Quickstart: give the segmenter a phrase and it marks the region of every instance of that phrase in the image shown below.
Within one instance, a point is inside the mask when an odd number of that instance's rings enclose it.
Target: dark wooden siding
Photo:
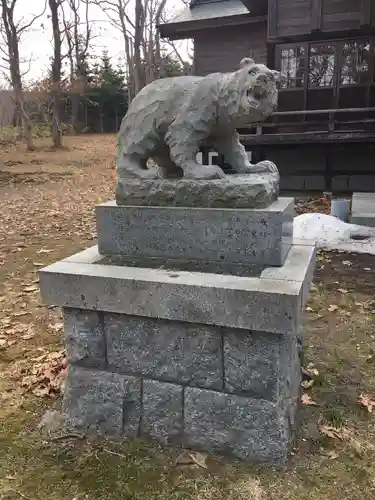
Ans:
[[[324,31],[332,31],[347,30],[360,29],[361,11],[361,0],[322,0],[322,22],[321,29]]]
[[[232,27],[224,27],[219,30],[215,29],[198,32],[193,35],[194,41],[194,68],[195,74],[203,76],[213,72],[226,72],[238,69],[240,60],[245,57],[251,57],[258,63],[267,63],[267,53],[266,36],[267,26],[265,22]]]
[[[312,0],[269,0],[269,26],[270,24],[269,35],[270,38],[275,38],[300,35],[311,32],[311,24]]]
[[[319,31],[324,33],[337,32],[343,33],[352,30],[360,30],[363,25],[375,25],[375,4],[374,0],[269,0],[269,26],[268,35],[270,39],[276,39],[306,35]]]

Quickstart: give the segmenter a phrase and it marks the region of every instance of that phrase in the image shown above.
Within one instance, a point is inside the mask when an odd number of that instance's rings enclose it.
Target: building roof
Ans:
[[[239,15],[249,14],[249,10],[244,5],[241,0],[217,0],[209,3],[197,4],[192,7],[187,7],[169,22],[172,24],[178,23],[193,22],[210,19],[234,16]]]

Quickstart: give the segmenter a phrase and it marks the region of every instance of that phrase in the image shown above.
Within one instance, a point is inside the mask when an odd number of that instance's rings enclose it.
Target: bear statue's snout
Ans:
[[[256,80],[257,84],[262,85],[266,85],[270,78],[265,74],[264,73],[260,73],[259,75],[258,73]]]

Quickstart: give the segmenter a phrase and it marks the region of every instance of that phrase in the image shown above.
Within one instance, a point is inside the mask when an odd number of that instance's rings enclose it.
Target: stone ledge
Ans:
[[[87,309],[174,320],[278,333],[288,333],[298,335],[302,303],[307,280],[312,278],[306,275],[311,266],[312,254],[306,253],[304,261],[299,264],[305,271],[303,281],[294,281],[295,270],[290,268],[290,279],[285,275],[281,279],[249,278],[205,273],[183,272],[174,272],[144,268],[121,267],[96,264],[83,264],[75,262],[62,261],[40,270],[40,287],[44,302],[65,307]]]

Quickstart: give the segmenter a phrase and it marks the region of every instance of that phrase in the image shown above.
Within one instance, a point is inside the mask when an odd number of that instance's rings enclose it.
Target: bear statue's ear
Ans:
[[[254,65],[255,63],[253,59],[251,58],[243,58],[240,63],[240,67],[243,68],[250,65]]]
[[[280,81],[280,72],[276,70],[271,70],[271,72],[273,76],[275,81],[278,82]]]

